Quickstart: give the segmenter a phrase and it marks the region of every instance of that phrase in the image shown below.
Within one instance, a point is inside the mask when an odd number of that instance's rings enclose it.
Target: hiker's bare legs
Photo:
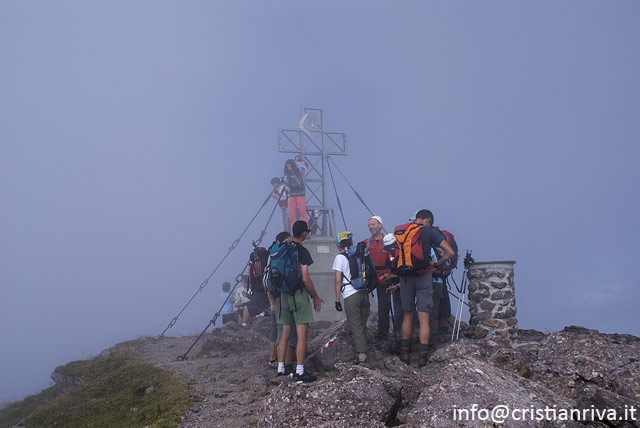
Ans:
[[[275,342],[270,341],[269,344],[269,361],[271,362],[277,359],[277,346]]]
[[[294,362],[294,358],[296,354],[296,348],[290,347],[292,346],[287,346],[286,351],[285,360],[285,364],[293,364]]]
[[[285,357],[287,353],[287,341],[290,335],[292,326],[290,325],[282,325],[282,332],[278,346],[277,352],[278,358],[279,363],[285,361]]]
[[[414,312],[412,311],[404,311],[402,326],[402,339],[411,341],[412,336],[413,324],[413,320]]]
[[[305,354],[306,354],[307,338],[308,324],[296,324],[296,330],[298,337],[297,345],[296,350],[296,354],[297,364],[304,364]],[[284,336],[284,329],[283,334]]]
[[[428,344],[429,340],[430,333],[429,320],[429,312],[424,312],[418,311],[419,326],[419,336],[421,344]],[[404,339],[404,333],[403,336]]]

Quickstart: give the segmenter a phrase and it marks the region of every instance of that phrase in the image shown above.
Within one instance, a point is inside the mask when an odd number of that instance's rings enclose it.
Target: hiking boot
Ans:
[[[440,344],[445,343],[451,340],[451,332],[447,331],[444,331],[443,333],[442,329],[439,334],[440,340]]]
[[[302,375],[297,374],[297,373],[293,375],[293,378],[296,383],[308,383],[313,382],[317,380],[317,377],[312,375],[312,374],[305,371],[304,371]]]
[[[426,352],[419,352],[419,358],[418,367],[423,367],[427,364],[428,358],[428,352],[424,351]]]
[[[287,373],[286,371],[284,372],[277,372],[277,376],[280,377],[291,377],[292,375],[292,373]]]
[[[399,359],[403,362],[408,365],[410,364],[410,347],[408,346],[400,346],[400,350]]]
[[[388,353],[393,354],[399,354],[400,348],[400,343],[401,342],[397,341],[392,345],[390,345],[387,349]]]
[[[361,360],[357,357],[355,357],[353,361],[352,359],[352,365],[360,365],[364,367],[368,367],[369,366],[369,362],[368,359],[362,360]]]

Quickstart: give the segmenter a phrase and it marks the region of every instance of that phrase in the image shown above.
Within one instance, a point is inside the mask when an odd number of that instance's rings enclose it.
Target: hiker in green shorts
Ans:
[[[312,299],[314,311],[319,312],[323,301],[316,292],[307,267],[313,263],[310,253],[302,244],[310,232],[306,221],[298,220],[293,225],[293,236],[292,240],[296,245],[298,260],[300,267],[301,278],[297,289],[292,296],[283,292],[280,297],[280,311],[278,319],[278,323],[283,325],[282,333],[278,347],[278,376],[288,375],[285,371],[285,357],[288,339],[294,325],[296,330],[298,338],[296,349],[296,372],[293,377],[295,381],[307,383],[315,381],[317,378],[304,370],[304,363],[306,351],[308,324],[313,321],[313,311],[311,305]]]

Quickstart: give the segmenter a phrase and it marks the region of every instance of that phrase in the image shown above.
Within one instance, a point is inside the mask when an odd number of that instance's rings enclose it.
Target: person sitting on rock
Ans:
[[[223,302],[223,306],[221,310],[222,317],[222,321],[223,325],[229,322],[234,321],[238,318],[234,314],[234,301],[230,294],[231,284],[228,282],[224,282],[222,285],[222,290],[223,290],[220,294],[220,301]]]
[[[367,351],[366,328],[367,321],[370,311],[370,307],[367,289],[358,290],[352,286],[352,278],[349,259],[347,252],[353,246],[352,235],[350,232],[341,232],[337,235],[336,242],[337,246],[340,253],[334,258],[333,269],[335,273],[334,282],[336,299],[335,304],[335,309],[342,312],[342,306],[340,300],[340,294],[344,303],[344,309],[349,329],[358,354],[352,363],[365,365],[367,362]]]

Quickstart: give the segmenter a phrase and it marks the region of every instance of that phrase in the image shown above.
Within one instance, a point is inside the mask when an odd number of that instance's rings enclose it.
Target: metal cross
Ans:
[[[284,153],[295,153],[300,155],[306,162],[308,166],[305,173],[306,197],[306,209],[310,229],[318,235],[327,236],[335,236],[335,225],[332,208],[328,207],[326,203],[325,176],[327,156],[347,156],[347,139],[344,133],[324,131],[324,123],[323,110],[318,108],[306,108],[301,109],[301,117],[297,129],[278,129],[278,151]]]

